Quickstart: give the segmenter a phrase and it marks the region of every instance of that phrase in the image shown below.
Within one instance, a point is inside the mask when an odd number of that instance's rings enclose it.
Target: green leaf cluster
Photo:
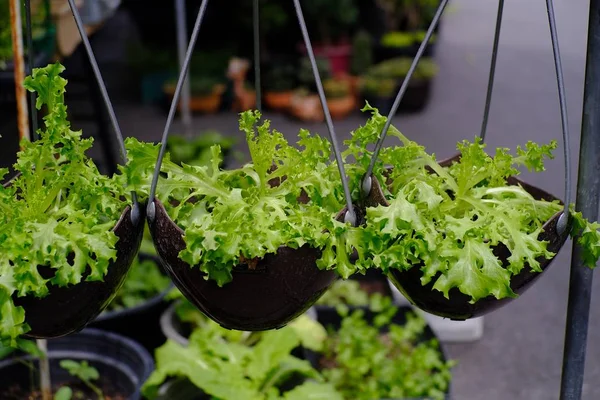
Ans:
[[[392,322],[392,318],[397,314],[398,310],[389,299],[379,297],[380,302],[372,306],[375,316],[371,324],[365,317],[364,310],[358,309],[345,316],[338,331],[331,333],[326,342],[326,346],[321,363],[323,367],[322,374],[328,383],[332,384],[344,399],[362,400],[379,399],[396,399],[413,398],[444,399],[451,379],[451,367],[455,365],[455,361],[445,361],[436,339],[423,340],[423,336],[426,325],[426,321],[411,311],[406,314],[406,324],[399,325]]]
[[[203,324],[191,334],[187,348],[169,340],[155,352],[156,369],[144,384],[143,393],[149,400],[157,397],[159,388],[169,377],[186,378],[201,391],[215,399],[224,400],[248,399],[253,400],[271,400],[280,399],[291,400],[313,398],[341,399],[331,385],[324,383],[322,378],[308,362],[291,355],[292,351],[302,344],[302,335],[312,330],[314,323],[297,328],[287,326],[282,329],[255,333],[226,330],[210,320],[206,319]],[[286,392],[280,388],[294,376],[307,378],[306,382]]]
[[[116,245],[118,238],[112,230],[128,203],[128,194],[124,186],[101,174],[93,162],[85,154],[94,140],[81,138],[82,132],[72,130],[68,119],[64,96],[67,81],[59,75],[65,70],[61,64],[57,63],[36,70],[23,82],[26,89],[37,93],[36,109],[45,107],[44,126],[39,131],[39,140],[32,142],[23,139],[14,168],[17,174],[6,187],[0,187],[0,342],[7,346],[18,346],[17,337],[28,330],[23,309],[14,305],[13,296],[25,296],[46,297],[52,285],[64,287],[77,284],[83,280],[96,281],[103,279],[111,262],[116,258]],[[8,170],[0,170],[0,181],[7,174]]]

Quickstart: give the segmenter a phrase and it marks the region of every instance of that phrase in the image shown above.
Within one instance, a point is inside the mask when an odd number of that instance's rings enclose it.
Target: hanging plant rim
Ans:
[[[268,253],[263,258],[255,260],[256,265],[253,269],[246,264],[240,264],[232,270],[233,279],[221,287],[196,265],[191,266],[179,258],[179,252],[187,247],[183,239],[185,232],[170,217],[160,200],[155,199],[155,219],[148,222],[156,250],[168,275],[184,296],[202,312],[225,328],[246,331],[256,331],[280,328],[309,309],[337,278],[336,270],[321,270],[315,265],[321,251],[306,245],[296,249],[281,245],[276,253]]]

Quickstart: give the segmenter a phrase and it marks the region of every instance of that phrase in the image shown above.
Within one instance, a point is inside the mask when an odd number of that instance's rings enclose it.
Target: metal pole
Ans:
[[[14,76],[17,111],[18,126],[20,141],[24,138],[31,140],[28,117],[27,98],[23,84],[25,78],[24,65],[24,54],[22,33],[21,12],[21,5],[19,0],[10,0],[9,5],[11,20],[11,30],[13,47],[14,61]]]
[[[598,219],[600,192],[600,135],[597,130],[600,123],[600,0],[590,0],[587,52],[582,123],[576,205],[576,210],[581,212],[586,219],[593,221]],[[568,303],[560,396],[560,400],[580,400],[582,396],[590,303],[593,271],[583,265],[579,246],[574,243],[571,265]]]
[[[179,66],[180,70],[183,68],[187,47],[187,35],[186,6],[184,0],[175,0],[176,21],[177,35],[177,42]],[[185,136],[189,138],[192,136],[192,124],[190,108],[190,100],[191,96],[190,89],[189,73],[187,71],[182,92],[180,107],[181,119]]]

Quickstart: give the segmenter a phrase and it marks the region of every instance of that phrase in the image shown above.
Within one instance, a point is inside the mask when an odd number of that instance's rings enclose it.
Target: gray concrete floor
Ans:
[[[516,301],[486,317],[484,337],[476,343],[448,345],[449,355],[460,362],[454,372],[454,398],[472,400],[539,400],[558,399],[566,313],[571,247],[569,243],[561,251],[550,270],[529,291]],[[441,157],[453,154],[456,142],[465,138],[471,139],[479,132],[483,108],[497,2],[477,0],[453,0],[443,23],[437,55],[441,70],[435,82],[433,97],[427,110],[419,115],[397,117],[394,122],[404,133]],[[554,68],[544,0],[530,1],[507,0],[499,55],[497,76],[488,133],[488,147],[505,146],[512,148],[529,140],[544,142],[561,138],[560,121]],[[588,2],[557,1],[556,10],[565,77],[572,137],[571,150],[574,180],[576,175],[582,105]],[[124,103],[118,105],[117,111],[124,133],[148,140],[158,140],[164,126],[165,114],[154,108]],[[598,304],[600,289],[596,280],[591,310],[584,390],[584,400],[600,399],[600,346],[596,340],[600,335],[600,320]],[[546,172],[534,176],[524,174],[531,182],[553,193],[562,194],[564,185],[562,146],[555,160],[549,164]],[[215,116],[194,118],[194,125],[197,130],[214,129],[244,138],[237,128],[236,116],[231,112]],[[277,128],[293,138],[302,125],[278,115],[267,115]],[[335,124],[340,139],[348,138],[349,132],[364,121],[364,117],[357,115]],[[321,124],[301,124],[326,136],[326,128]]]

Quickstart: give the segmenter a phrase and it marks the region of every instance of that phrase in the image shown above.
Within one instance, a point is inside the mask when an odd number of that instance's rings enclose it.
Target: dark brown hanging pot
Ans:
[[[432,289],[437,277],[433,277],[428,285],[421,285],[422,273],[419,264],[407,271],[402,271],[389,266],[389,278],[398,289],[412,304],[429,313],[456,320],[463,320],[484,315],[506,304],[513,299],[507,298],[499,300],[492,296],[478,300],[475,304],[470,303],[470,296],[466,296],[456,288],[450,289],[448,299],[439,291]],[[564,206],[563,210],[557,213],[543,225],[543,231],[539,236],[540,240],[548,241],[547,249],[556,254],[561,249],[569,235],[571,221],[568,208],[570,201],[570,153],[565,94],[559,53],[555,37],[551,35],[553,46],[562,124],[562,132],[564,148],[565,184],[565,199],[564,203],[554,196],[513,176],[508,178],[508,185],[520,185],[537,200],[558,201]],[[382,146],[393,117],[398,109],[411,77],[449,0],[442,0],[423,40],[396,98],[375,148],[371,162],[362,182],[362,189],[366,206],[389,205],[379,183],[372,173],[375,161]],[[484,114],[480,138],[484,141],[489,114],[502,17],[503,3],[501,1],[498,11]],[[532,272],[527,265],[511,279],[511,288],[518,295],[524,293],[541,275],[549,266],[556,255],[550,259],[537,259],[543,272]],[[506,266],[510,252],[505,246],[495,246],[494,253]],[[451,164],[461,158],[459,154],[438,163],[443,167]],[[552,27],[553,19],[549,9],[549,19]]]
[[[171,220],[160,200],[155,200],[156,214],[154,219],[147,219],[157,252],[164,264],[165,269],[177,287],[189,301],[205,314],[225,328],[248,331],[264,330],[280,328],[303,313],[314,304],[329,287],[337,277],[335,271],[318,269],[316,263],[321,251],[304,245],[297,249],[281,246],[275,254],[268,254],[262,259],[254,260],[253,265],[243,264],[234,267],[232,274],[232,281],[220,287],[196,266],[191,266],[179,258],[178,253],[186,248],[183,238],[184,231]]]
[[[231,281],[220,287],[203,273],[198,266],[191,266],[179,259],[178,254],[186,247],[183,238],[184,232],[171,220],[162,204],[155,196],[160,169],[170,128],[186,75],[208,1],[202,0],[184,61],[180,73],[162,138],[162,144],[151,187],[147,215],[148,223],[157,252],[174,283],[187,299],[210,318],[225,328],[248,331],[266,330],[282,327],[311,307],[333,282],[337,276],[336,271],[320,270],[315,263],[320,257],[320,250],[305,246],[297,249],[281,246],[275,254],[267,254],[264,258],[251,260],[248,264],[237,265],[233,269]],[[330,118],[326,118],[349,208],[353,210],[350,200],[350,194],[335,135]],[[306,45],[325,115],[330,117],[312,47]],[[305,43],[310,43],[299,2],[293,0]],[[337,217],[354,222],[353,211]],[[260,75],[256,76],[257,98],[261,99],[260,90]],[[255,48],[255,63],[260,65],[258,44]]]
[[[424,286],[421,282],[422,273],[420,265],[416,265],[408,270],[400,270],[390,266],[388,274],[390,280],[406,298],[410,303],[426,312],[455,320],[464,320],[484,315],[514,300],[514,298],[497,299],[492,295],[470,304],[471,297],[460,292],[458,288],[451,289],[447,299],[441,291],[433,289],[437,277],[433,277],[431,281]],[[557,225],[565,211],[562,210],[558,212],[543,225],[543,230],[537,238],[548,242],[547,249],[556,254],[552,259],[538,258],[542,272],[534,272],[526,264],[521,272],[511,278],[511,289],[518,295],[523,294],[543,273],[549,266],[566,241],[569,235],[569,227],[559,230]],[[558,198],[513,176],[507,179],[509,185],[520,185],[537,200],[558,201],[563,204]],[[376,178],[372,177],[373,184],[369,196],[371,204],[389,205]],[[502,244],[493,249],[495,254],[504,266],[508,265],[509,250]],[[439,163],[443,168],[460,159],[460,154]]]
[[[13,300],[16,306],[22,306],[25,311],[25,320],[31,329],[25,336],[32,338],[44,339],[61,337],[79,331],[96,318],[110,303],[125,280],[128,271],[140,247],[143,233],[143,215],[135,216],[136,224],[132,220],[132,206],[127,206],[113,230],[119,239],[116,245],[117,255],[116,261],[110,263],[103,281],[84,281],[90,272],[84,274],[80,283],[71,286],[61,287],[48,284],[49,293],[46,297],[38,298],[32,296],[18,297],[13,294]],[[39,270],[46,279],[51,278],[53,273],[51,268],[46,266],[39,266]],[[144,208],[137,206],[140,211]]]
[[[43,298],[29,296],[19,297],[13,294],[13,300],[16,306],[22,306],[25,311],[25,322],[32,328],[23,336],[39,339],[45,339],[61,337],[81,330],[104,310],[114,297],[121,286],[131,265],[139,250],[143,234],[145,206],[138,203],[136,194],[132,191],[132,205],[127,205],[112,230],[118,238],[116,245],[116,260],[110,263],[103,281],[85,281],[90,271],[84,274],[80,283],[72,286],[61,287],[48,284],[49,294]],[[69,3],[84,46],[108,111],[120,147],[123,164],[127,161],[123,137],[86,33],[77,8],[72,0]],[[50,279],[54,273],[52,268],[46,265],[37,267],[44,278]],[[35,121],[35,110],[32,106],[33,113]],[[5,185],[11,185],[10,181]]]

